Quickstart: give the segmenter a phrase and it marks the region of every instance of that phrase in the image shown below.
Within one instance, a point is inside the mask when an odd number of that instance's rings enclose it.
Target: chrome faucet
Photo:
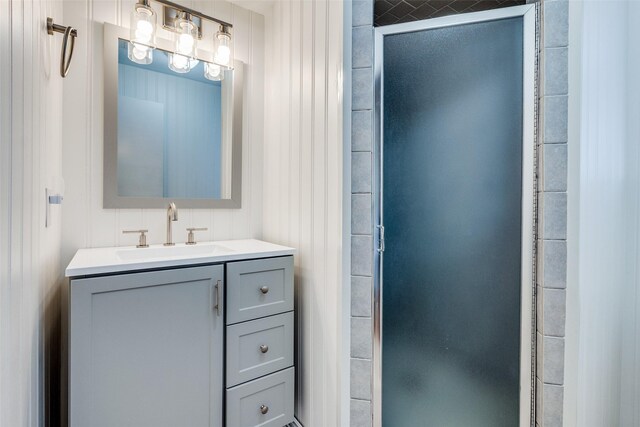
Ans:
[[[178,221],[178,210],[174,202],[170,202],[167,212],[167,236],[166,243],[164,243],[164,246],[174,246],[172,235],[172,221]]]

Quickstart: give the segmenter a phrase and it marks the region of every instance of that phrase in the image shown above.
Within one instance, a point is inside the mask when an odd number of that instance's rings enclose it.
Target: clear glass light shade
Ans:
[[[233,69],[233,46],[231,34],[229,28],[221,25],[219,30],[214,37],[214,62],[223,67],[229,69]]]
[[[198,28],[189,18],[187,14],[186,17],[175,20],[175,27],[176,31],[175,36],[175,53],[190,58],[196,58],[197,54],[197,46]]]
[[[204,63],[204,77],[210,80],[215,81],[220,81],[224,79],[224,71],[222,67],[216,64],[210,63]]]
[[[152,48],[152,49],[156,47],[156,27],[157,17],[155,11],[148,6],[139,3],[135,5],[131,15],[130,28],[130,41],[137,46],[146,46]]]
[[[187,73],[193,69],[199,62],[197,59],[190,58],[186,56],[174,53],[168,53],[168,67],[173,71],[179,73]]]
[[[128,45],[128,58],[133,62],[141,64],[151,64],[153,60],[153,50],[156,45],[156,26],[157,16],[153,9],[145,4],[139,3],[135,5],[131,14],[130,25],[130,41]]]

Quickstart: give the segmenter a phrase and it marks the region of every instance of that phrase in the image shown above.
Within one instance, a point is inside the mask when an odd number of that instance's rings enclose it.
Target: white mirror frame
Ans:
[[[183,198],[153,197],[126,197],[118,195],[118,178],[117,169],[118,147],[118,40],[129,40],[129,29],[105,23],[104,28],[104,50],[103,54],[104,80],[104,119],[103,208],[165,208],[169,202],[174,202],[184,208],[219,208],[236,209],[241,207],[242,155],[243,70],[244,64],[240,61],[234,61],[232,96],[231,155],[231,173],[230,198],[224,199],[205,199]],[[157,48],[169,52],[173,51],[173,43],[165,39],[157,38]],[[210,62],[211,60],[206,53],[198,53],[198,60]]]

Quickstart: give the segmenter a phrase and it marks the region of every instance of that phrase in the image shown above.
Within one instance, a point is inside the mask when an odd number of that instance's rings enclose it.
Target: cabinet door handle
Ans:
[[[260,351],[263,353],[267,353],[269,349],[268,345],[260,345]]]
[[[218,317],[220,314],[221,304],[219,291],[220,293],[220,286],[221,282],[219,279],[216,283],[215,288],[215,298],[216,298],[214,307],[216,310]]]
[[[269,407],[265,405],[261,405],[260,410],[260,412],[264,415],[268,413],[269,409]]]
[[[260,286],[260,290],[263,294],[267,294],[269,291],[269,287],[267,286],[262,286],[261,288]]]

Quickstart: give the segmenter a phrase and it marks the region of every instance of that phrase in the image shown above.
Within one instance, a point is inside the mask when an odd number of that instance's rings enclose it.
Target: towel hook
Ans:
[[[60,74],[63,78],[67,76],[70,66],[75,44],[75,40],[77,36],[77,30],[69,26],[65,27],[54,23],[52,18],[47,17],[47,31],[49,35],[53,35],[55,31],[63,34],[63,39],[61,53],[60,70]],[[67,55],[67,49],[69,49],[68,58]],[[70,38],[70,48],[68,47],[69,43]]]

